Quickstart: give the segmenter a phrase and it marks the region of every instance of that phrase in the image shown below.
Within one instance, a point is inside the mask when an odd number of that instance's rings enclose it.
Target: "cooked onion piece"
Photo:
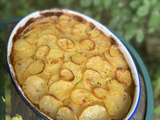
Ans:
[[[92,93],[84,89],[74,89],[71,94],[71,99],[73,102],[75,104],[79,106],[85,106],[89,104],[94,101],[94,97]]]
[[[40,59],[45,60],[46,57],[49,52],[50,48],[48,45],[42,45],[44,46],[40,46],[37,51],[35,56],[36,56],[37,59]]]
[[[116,80],[111,80],[107,81],[107,84],[106,85],[111,94],[112,94],[116,96],[121,96],[123,94],[124,90],[124,89],[123,85]]]
[[[128,86],[132,83],[132,79],[130,71],[126,70],[123,68],[118,68],[116,71],[116,76],[118,81],[124,83]]]
[[[83,83],[86,88],[91,91],[92,89],[93,88],[97,86],[103,86],[103,81],[102,76],[99,74],[100,73],[92,69],[88,69],[86,70],[85,71],[83,77]]]
[[[62,106],[64,107],[60,107],[58,110],[56,117],[57,120],[77,120],[77,118],[72,109],[73,108],[71,108],[67,106]]]
[[[120,53],[120,52],[117,47],[116,45],[112,45],[110,48],[110,52],[109,50],[111,56],[113,57],[117,57]]]
[[[100,99],[104,100],[108,97],[110,96],[109,90],[108,92],[106,89],[105,89],[101,87],[97,86],[93,88],[92,92],[94,96]]]
[[[69,52],[75,50],[74,47],[75,49],[75,43],[71,40],[67,38],[62,38],[63,39],[59,39],[57,42],[58,46],[63,50],[67,52]]]
[[[80,42],[80,47],[82,51],[91,51],[95,49],[95,45],[94,41],[93,41],[89,39],[85,39]]]
[[[37,104],[39,103],[39,101],[43,95],[47,94],[48,92],[48,87],[45,81],[46,80],[44,80],[39,77],[35,75],[35,76],[28,77],[24,83],[23,86],[23,90],[26,95],[32,103]]]
[[[23,78],[26,79],[28,76],[33,75],[40,73],[44,70],[45,64],[43,60],[37,60],[33,62],[27,67],[27,68],[23,74]]]
[[[79,120],[111,120],[111,119],[106,110],[105,107],[97,105],[92,105],[94,106],[89,106],[85,109],[84,110],[81,115],[80,114]]]
[[[104,99],[104,103],[109,115],[113,118],[111,119],[116,119],[120,120],[124,118],[130,108],[132,100],[130,96],[126,93],[124,92],[120,97],[114,96],[112,96],[108,97],[105,101]]]
[[[41,111],[42,111],[51,117],[51,118],[55,119],[56,118],[56,114],[58,110],[63,104],[61,101],[54,96],[50,94],[46,94],[48,95],[44,95],[41,99],[39,103],[39,107]]]
[[[92,29],[92,30],[88,32],[89,38],[95,38],[99,36],[100,36],[101,32],[96,28]]]
[[[99,72],[102,72],[104,69],[104,64],[105,66],[104,61],[102,58],[103,57],[98,56],[94,56],[92,57],[86,61],[86,68],[90,68],[95,70]]]
[[[64,69],[61,69],[59,75],[60,73],[60,77],[62,80],[69,81],[73,81],[75,77],[72,71],[66,68],[62,68]]]
[[[85,60],[85,56],[80,53],[75,53],[77,54],[73,54],[71,57],[71,61],[79,65],[82,65],[83,64]]]
[[[23,77],[23,74],[29,65],[33,62],[35,61],[32,59],[22,59],[18,61],[17,61],[14,67],[18,80],[19,84],[22,85],[23,85],[23,84],[25,80]]]
[[[39,38],[39,39],[37,43],[38,48],[39,47],[43,45],[47,45],[51,48],[58,48],[57,43],[56,45],[57,40],[57,37],[53,34],[45,34],[43,35]]]
[[[49,89],[49,93],[52,94],[62,101],[68,97],[70,96],[72,89],[73,91],[74,86],[71,82],[60,80],[52,84],[50,88]]]
[[[110,63],[111,64],[113,65],[115,69],[120,68],[128,69],[128,65],[124,58],[122,54],[120,54],[116,57],[112,57],[109,53],[109,51],[106,51],[104,54],[105,57]]]
[[[72,62],[67,62],[63,64],[62,69],[65,68],[67,68],[73,72],[74,76],[75,76],[73,81],[72,82],[74,85],[80,81],[82,77],[82,73],[80,68],[79,65],[77,65]]]

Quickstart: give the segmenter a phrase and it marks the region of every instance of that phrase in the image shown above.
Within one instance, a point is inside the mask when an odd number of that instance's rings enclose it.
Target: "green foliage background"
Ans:
[[[159,120],[160,118],[160,61],[160,44],[156,49],[152,50],[152,47],[154,47],[154,39],[159,39],[160,25],[160,0],[49,0],[11,0],[0,0],[0,20],[5,20],[14,18],[18,17],[22,17],[32,12],[37,10],[41,10],[51,8],[63,8],[75,10],[85,14],[93,18],[112,29],[124,37],[127,41],[131,43],[141,56],[147,67],[151,77],[153,85],[154,91],[154,98],[155,102],[154,117],[155,120]],[[7,38],[5,32],[1,32],[0,37],[1,41]],[[148,41],[153,41],[153,46],[149,46]],[[8,82],[6,86],[7,91],[9,87]]]

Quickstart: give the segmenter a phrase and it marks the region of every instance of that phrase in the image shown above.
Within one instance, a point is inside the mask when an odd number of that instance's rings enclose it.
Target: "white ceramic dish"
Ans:
[[[53,15],[53,13],[59,14],[62,13],[67,13],[75,15],[80,17],[95,25],[96,27],[102,31],[108,36],[112,36],[115,40],[117,43],[119,48],[123,54],[131,70],[133,78],[135,85],[135,89],[134,96],[133,100],[132,105],[128,113],[124,119],[126,120],[130,120],[134,115],[138,107],[140,99],[141,90],[139,74],[137,68],[133,59],[131,55],[119,38],[113,34],[110,30],[103,25],[89,17],[80,13],[73,11],[69,10],[53,9],[49,9],[51,10],[38,11],[31,14],[30,14],[22,19],[15,27],[12,32],[9,38],[7,49],[7,59],[8,69],[10,73],[10,75],[15,86],[23,100],[32,108],[34,112],[35,112],[43,118],[46,119],[50,119],[49,117],[42,113],[32,105],[29,101],[25,96],[21,88],[18,84],[18,83],[15,79],[15,72],[11,63],[10,55],[11,55],[13,44],[13,39],[19,29],[23,27],[24,25],[28,24],[31,19],[34,18],[40,17],[43,13],[44,14],[47,16]]]

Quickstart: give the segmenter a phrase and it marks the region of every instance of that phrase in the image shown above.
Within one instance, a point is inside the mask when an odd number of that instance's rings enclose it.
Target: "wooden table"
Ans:
[[[37,115],[22,99],[18,93],[12,83],[11,85],[11,99],[12,111],[11,116],[16,116],[14,115],[18,114],[22,116],[23,120],[42,120],[42,118]],[[141,97],[139,106],[132,120],[144,120],[146,115],[146,103],[147,99],[146,94],[145,83],[142,77],[141,78]],[[8,33],[9,35],[15,25],[17,23],[13,23],[8,25]]]

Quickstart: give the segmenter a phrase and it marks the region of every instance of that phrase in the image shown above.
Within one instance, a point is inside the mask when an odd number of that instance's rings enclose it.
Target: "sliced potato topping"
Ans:
[[[85,39],[80,42],[80,47],[82,51],[90,51],[95,49],[95,45],[94,41],[93,41],[89,39]]]
[[[100,36],[101,32],[96,28],[94,28],[94,29],[88,32],[89,37],[92,38],[96,38],[96,37]]]
[[[84,89],[74,89],[71,94],[71,99],[74,103],[75,104],[79,106],[85,106],[89,104],[94,101],[93,94],[90,92]]]
[[[110,96],[109,90],[108,92],[107,90],[101,87],[97,86],[95,87],[94,87],[92,91],[93,95],[100,99],[104,100]]]
[[[43,45],[47,45],[51,48],[58,48],[57,43],[56,45],[57,40],[57,37],[53,34],[45,34],[43,35],[39,38],[39,39],[37,43],[38,48],[39,47]]]
[[[17,40],[15,41],[13,49],[17,51],[22,51],[20,52],[26,51],[32,49],[31,43],[30,45],[27,41],[26,43],[26,40],[22,39]]]
[[[69,81],[73,81],[75,77],[72,71],[66,68],[62,68],[64,69],[61,69],[59,75],[60,73],[60,78],[63,80]]]
[[[72,89],[73,91],[74,86],[71,82],[60,80],[52,84],[50,88],[49,89],[49,93],[52,94],[62,101],[68,97],[70,96]]]
[[[27,68],[34,60],[32,59],[22,59],[18,61],[17,61],[14,67],[18,80],[19,84],[22,85],[23,85],[23,84],[25,80],[23,77],[23,74]]]
[[[50,65],[51,64],[52,65],[57,64],[62,62],[64,58],[64,53],[61,51],[57,49],[51,49],[48,54],[46,58]]]
[[[111,80],[107,81],[107,85],[106,83],[108,89],[110,93],[116,96],[121,96],[123,94],[124,90],[124,88],[122,84],[121,84],[116,80]]]
[[[91,58],[87,60],[86,64],[86,68],[90,68],[98,71],[98,72],[102,72],[104,69],[104,64],[105,66],[104,61],[102,58],[103,57],[98,56],[95,56],[91,57]]]
[[[71,20],[70,16],[66,15],[61,15],[59,18],[60,21],[70,21]]]
[[[120,52],[117,47],[116,45],[112,45],[110,49],[110,55],[113,57],[117,57],[120,53]]]
[[[43,71],[45,66],[45,64],[43,60],[37,60],[33,62],[32,62],[27,68],[23,74],[23,78],[26,79],[28,76],[37,74]]]
[[[35,75],[35,76],[28,77],[24,83],[23,86],[23,90],[26,95],[32,103],[37,104],[38,104],[42,96],[48,93],[48,87],[45,81],[46,80],[44,80],[39,77]]]
[[[77,118],[72,109],[73,108],[71,108],[67,106],[62,106],[64,107],[60,107],[58,110],[56,117],[57,120],[77,120]]]
[[[111,64],[113,65],[115,69],[120,68],[128,69],[128,65],[123,56],[121,55],[123,54],[120,54],[116,57],[112,57],[109,53],[109,51],[106,51],[104,54],[105,57],[110,63]]]
[[[72,40],[65,38],[61,39],[60,38],[57,42],[58,46],[63,50],[69,52],[69,51],[73,51],[75,47],[75,44]]]
[[[77,54],[73,54],[71,57],[71,61],[79,65],[83,64],[85,60],[85,56],[80,53],[75,53]]]
[[[32,105],[36,104],[36,108],[53,119],[60,120],[99,120],[124,119],[130,108],[135,91],[135,85],[132,76],[132,69],[130,69],[124,55],[121,51],[121,49],[118,45],[116,40],[112,39],[112,36],[108,36],[103,32],[102,28],[96,27],[93,23],[86,20],[81,16],[74,15],[64,12],[62,14],[57,13],[52,16],[36,18],[34,22],[28,26],[21,32],[19,36],[13,37],[18,39],[13,41],[13,46],[10,58],[14,69],[17,82],[23,90],[25,95]]]
[[[72,29],[72,33],[73,35],[81,37],[83,40],[83,38],[87,38],[87,36],[88,26],[86,24],[80,23],[79,24],[75,24]]]
[[[94,106],[90,106],[85,109],[84,110],[81,115],[80,114],[79,120],[111,120],[111,119],[106,110],[105,107],[97,105],[92,105]]]
[[[52,75],[49,80],[48,85],[49,87],[54,83],[59,80],[60,80],[60,79],[59,75],[55,74],[56,75]]]
[[[58,110],[63,104],[61,101],[54,96],[50,94],[46,94],[48,95],[44,95],[41,99],[39,103],[39,107],[41,111],[42,111],[51,117],[51,118],[55,119],[56,118],[56,114]]]
[[[42,45],[44,46],[40,46],[37,51],[35,56],[36,56],[37,59],[41,59],[44,60],[49,52],[50,48],[48,45]]]
[[[124,92],[120,97],[112,96],[108,97],[105,101],[104,99],[104,103],[109,115],[110,115],[112,119],[116,119],[120,120],[124,118],[130,108],[132,100],[130,96],[126,93]]]
[[[132,83],[132,80],[130,71],[126,70],[123,68],[118,68],[116,71],[116,76],[118,81],[124,83],[128,86]]]
[[[89,90],[90,90],[95,87],[98,86],[103,86],[103,81],[102,76],[99,74],[100,73],[92,69],[88,69],[86,70],[85,71],[83,77],[83,83],[85,87]]]
[[[79,65],[77,65],[72,62],[67,62],[63,64],[62,68],[67,68],[73,72],[74,76],[75,76],[73,81],[72,82],[74,85],[80,81],[82,77],[82,73],[80,68]]]

